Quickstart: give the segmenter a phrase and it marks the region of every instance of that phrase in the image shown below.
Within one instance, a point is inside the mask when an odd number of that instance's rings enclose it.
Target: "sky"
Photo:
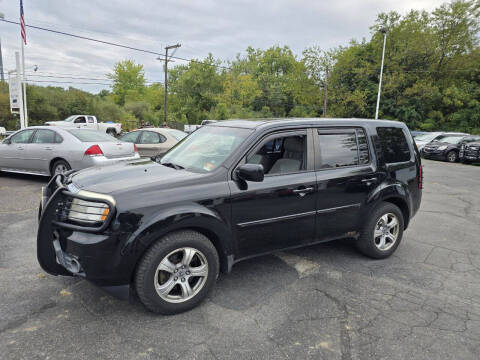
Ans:
[[[274,45],[288,45],[299,57],[305,48],[316,45],[325,49],[347,44],[352,39],[370,38],[370,28],[374,23],[378,13],[394,10],[402,14],[414,9],[431,11],[444,2],[437,0],[339,0],[333,1],[311,0],[223,0],[140,0],[23,0],[26,24],[43,27],[162,53],[165,46],[178,43],[182,45],[175,55],[180,57],[202,59],[210,53],[221,60],[232,60],[238,53],[243,54],[248,46],[264,49]],[[163,81],[163,66],[154,55],[133,51],[27,28],[27,45],[25,49],[25,65],[28,79],[40,81],[36,85],[72,86],[96,93],[101,90],[110,88],[106,74],[110,72],[117,61],[129,59],[144,65],[147,82]],[[15,69],[15,52],[20,50],[21,39],[19,26],[0,22],[0,33],[5,71]],[[19,21],[19,0],[0,0],[0,11],[7,20]],[[168,66],[185,63],[179,59]],[[90,78],[95,80],[77,79]]]

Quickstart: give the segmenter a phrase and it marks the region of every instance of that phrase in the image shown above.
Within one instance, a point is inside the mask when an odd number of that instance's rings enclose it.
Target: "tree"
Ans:
[[[127,97],[129,101],[141,100],[141,98],[145,92],[145,76],[143,66],[144,65],[136,64],[131,60],[124,60],[115,64],[113,73],[107,74],[108,77],[113,80],[112,90],[115,102],[120,105],[124,105]]]

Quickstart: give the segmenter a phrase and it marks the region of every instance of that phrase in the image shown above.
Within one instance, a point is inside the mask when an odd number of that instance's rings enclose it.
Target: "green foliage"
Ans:
[[[298,58],[288,46],[274,46],[267,49],[247,48],[244,55],[238,54],[234,60],[225,64],[211,55],[169,69],[168,123],[194,124],[206,119],[293,117],[313,117],[323,115],[324,90],[328,89],[327,116],[373,118],[376,105],[383,38],[380,27],[387,27],[384,73],[379,113],[381,118],[404,121],[411,129],[434,130],[452,130],[480,133],[480,3],[476,0],[453,0],[430,12],[413,10],[404,15],[395,12],[381,13],[371,28],[371,39],[352,40],[348,46],[328,50],[313,46],[305,49]],[[72,88],[27,86],[30,125],[37,125],[49,120],[58,120],[77,113],[95,114],[101,121],[123,122],[124,128],[135,128],[143,121],[158,125],[164,122],[163,108],[164,90],[163,84],[146,85],[143,66],[130,60],[117,62],[109,77],[114,81],[111,91],[103,90],[96,95]],[[8,85],[0,82],[0,125],[12,130],[18,127],[18,119],[9,113]]]

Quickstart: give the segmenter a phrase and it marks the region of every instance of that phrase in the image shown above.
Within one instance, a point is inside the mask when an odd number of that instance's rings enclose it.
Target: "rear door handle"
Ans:
[[[312,187],[300,187],[302,188],[295,189],[294,188],[293,193],[297,194],[301,197],[305,196],[308,193],[312,192],[315,189]]]
[[[365,184],[369,185],[377,181],[377,178],[375,177],[372,178],[364,179],[361,180],[362,183],[367,183]]]
[[[46,147],[43,149],[48,150],[52,150],[52,147]]]
[[[24,147],[20,146],[18,146],[17,149],[20,150],[24,150]]]

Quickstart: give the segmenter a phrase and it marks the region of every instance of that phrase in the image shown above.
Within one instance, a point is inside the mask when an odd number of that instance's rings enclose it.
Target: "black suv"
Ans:
[[[459,158],[463,163],[476,162],[480,161],[480,136],[468,136],[461,141],[459,153]]]
[[[166,314],[177,313],[192,308],[204,298],[215,282],[220,271],[229,272],[233,264],[241,260],[279,250],[304,246],[340,238],[354,238],[360,251],[373,258],[386,258],[396,250],[410,221],[421,205],[422,171],[419,153],[406,126],[401,122],[346,119],[280,119],[256,121],[236,120],[219,122],[202,127],[177,144],[160,161],[142,160],[105,167],[96,167],[57,176],[43,189],[37,242],[39,264],[50,274],[81,276],[119,296],[133,289],[143,304],[152,311]]]
[[[439,137],[438,137],[433,141],[427,144],[422,148],[420,154],[426,159],[432,159],[441,160],[449,162],[457,162],[459,159],[459,155],[461,146],[464,141],[468,136],[467,134],[446,133]]]

